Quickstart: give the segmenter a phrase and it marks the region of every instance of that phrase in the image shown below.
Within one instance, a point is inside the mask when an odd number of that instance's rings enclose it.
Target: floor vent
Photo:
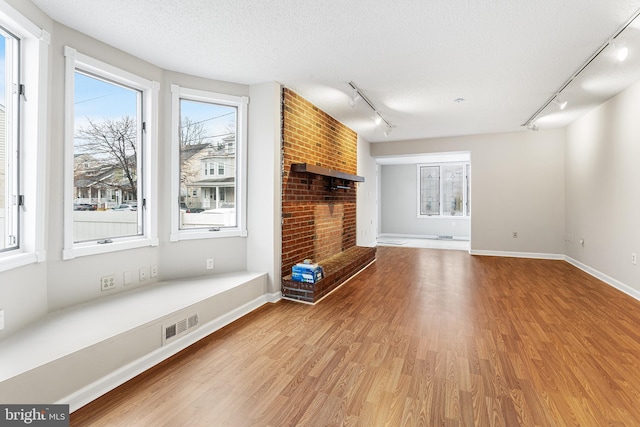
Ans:
[[[187,333],[191,329],[197,326],[199,322],[199,318],[197,314],[184,318],[169,322],[168,324],[163,324],[162,331],[162,346],[174,340]]]
[[[438,238],[438,240],[452,240],[453,238],[453,236],[449,235],[439,235]]]

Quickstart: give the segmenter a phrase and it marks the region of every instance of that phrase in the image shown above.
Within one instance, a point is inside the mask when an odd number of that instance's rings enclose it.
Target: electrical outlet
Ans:
[[[637,261],[637,258],[636,253],[632,253],[631,256],[631,261],[633,265],[636,265]]]
[[[5,326],[4,319],[4,309],[0,309],[0,330],[3,330]]]
[[[214,268],[214,259],[212,258],[208,258],[207,261],[206,267],[209,271],[210,270]]]
[[[139,270],[139,281],[142,282],[146,280],[149,276],[149,267],[141,267]]]
[[[150,268],[150,276],[151,278],[155,278],[158,277],[158,266],[156,265],[151,265]]]
[[[103,276],[101,279],[101,291],[107,291],[116,288],[115,275],[110,275],[108,276]]]
[[[512,232],[512,237],[514,238],[518,238],[518,232]]]

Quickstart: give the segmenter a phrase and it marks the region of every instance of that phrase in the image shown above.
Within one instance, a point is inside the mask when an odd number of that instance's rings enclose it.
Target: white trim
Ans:
[[[377,238],[397,238],[418,239],[439,240],[437,235],[415,234],[401,234],[387,233],[379,234]],[[470,236],[454,236],[449,240],[458,241],[470,241]]]
[[[65,140],[64,197],[64,248],[61,256],[65,260],[81,256],[98,254],[128,249],[158,245],[157,216],[158,204],[157,200],[158,186],[158,152],[157,148],[158,130],[158,103],[160,84],[85,55],[66,45],[64,49],[65,63],[65,123],[64,136]],[[74,122],[74,77],[77,69],[94,74],[140,91],[142,95],[142,120],[146,125],[145,130],[142,134],[141,146],[143,173],[139,178],[142,185],[142,196],[146,202],[146,208],[138,211],[143,223],[143,234],[138,236],[116,237],[108,237],[113,243],[98,245],[97,241],[75,243],[73,233],[73,218]]]
[[[640,291],[637,290],[603,273],[580,262],[568,256],[564,256],[564,260],[575,267],[581,270],[595,278],[607,284],[632,297],[637,300],[640,300]]]
[[[537,253],[519,252],[499,251],[477,250],[472,249],[468,252],[472,255],[483,256],[507,257],[518,258],[538,259],[555,260],[565,260],[565,255],[561,254]]]
[[[73,259],[77,257],[91,255],[107,253],[121,250],[125,250],[146,247],[151,247],[160,245],[158,239],[144,238],[134,237],[136,238],[126,238],[121,240],[113,239],[113,243],[105,244],[97,244],[94,242],[86,242],[77,244],[72,248],[63,250],[62,255],[63,260]]]
[[[517,252],[491,251],[477,250],[469,250],[470,255],[487,256],[507,257],[537,259],[558,260],[565,261],[595,278],[640,301],[640,291],[635,289],[628,285],[601,272],[578,261],[566,255],[558,254],[531,253]]]
[[[176,84],[171,84],[172,97],[171,102],[172,113],[171,124],[171,205],[171,223],[170,242],[199,239],[233,237],[247,237],[247,215],[246,211],[247,203],[247,130],[248,122],[247,115],[248,97],[223,94],[213,92],[182,87]],[[179,162],[180,154],[179,148],[180,104],[181,99],[232,106],[237,108],[236,161],[235,192],[236,216],[236,227],[221,228],[217,231],[210,231],[204,228],[188,229],[180,229],[180,211],[179,207],[180,195],[180,166]]]
[[[254,310],[268,302],[276,302],[282,297],[277,293],[263,295],[207,323],[190,333],[165,346],[159,348],[88,385],[57,401],[56,404],[69,404],[71,413],[76,410],[163,361],[176,354],[184,349]]]
[[[3,0],[0,0],[0,21],[4,22],[8,21],[12,24],[20,27],[23,30],[16,34],[21,37],[27,36],[26,32],[37,39],[41,40],[48,44],[50,39],[49,33],[40,28]],[[16,33],[15,28],[9,28],[12,32]]]
[[[4,27],[20,39],[20,82],[25,85],[27,95],[20,103],[20,120],[19,124],[20,134],[20,194],[25,195],[25,208],[20,210],[20,227],[19,231],[20,249],[6,251],[0,254],[0,271],[5,271],[32,263],[42,262],[46,259],[45,244],[45,231],[46,215],[45,194],[47,170],[47,162],[46,151],[48,134],[47,130],[48,66],[48,55],[50,36],[48,32],[40,28],[4,1],[0,0],[0,21]],[[23,166],[29,164],[29,168]]]
[[[18,251],[7,252],[7,256],[3,254],[0,258],[0,272],[6,271],[26,265],[38,262],[40,262],[37,255],[31,251],[27,253]]]

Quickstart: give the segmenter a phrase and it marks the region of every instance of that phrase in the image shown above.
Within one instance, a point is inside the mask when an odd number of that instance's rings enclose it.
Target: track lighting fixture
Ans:
[[[606,49],[611,46],[614,50],[617,61],[623,61],[627,58],[629,51],[628,47],[617,41],[619,37],[640,15],[640,9],[638,9],[613,35],[590,56],[560,87],[534,114],[525,122],[521,125],[537,131],[537,127],[533,123],[538,117],[552,102],[557,102],[562,111],[566,106],[568,101],[561,102],[558,98],[563,91]]]
[[[350,100],[349,99],[349,104],[351,108],[355,108],[360,98],[360,95],[358,91],[354,89],[353,94]]]
[[[393,125],[386,120],[373,104],[352,81],[347,82],[353,90],[353,94],[349,101],[349,105],[354,109],[358,101],[358,100],[362,99],[373,111],[373,119],[376,125],[384,123],[388,129],[384,132],[386,137],[391,131]]]
[[[622,62],[623,61],[627,58],[628,54],[628,47],[624,46],[617,50],[617,57],[618,61]]]
[[[386,130],[384,131],[384,135],[388,137],[391,133],[393,129],[394,128],[390,125],[388,125]]]

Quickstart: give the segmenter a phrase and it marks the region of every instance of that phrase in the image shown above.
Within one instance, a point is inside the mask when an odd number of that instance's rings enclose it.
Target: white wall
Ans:
[[[381,183],[380,193],[381,205],[381,234],[397,234],[417,236],[433,236],[444,235],[465,238],[470,238],[470,218],[457,217],[417,218],[417,212],[418,183],[417,176],[417,164],[401,164],[397,165],[380,165]]]
[[[570,241],[566,241],[566,254],[573,259],[634,289],[636,297],[640,296],[640,265],[631,264],[631,253],[640,254],[640,233],[638,185],[640,181],[640,121],[637,116],[640,109],[640,82],[576,121],[567,128],[565,169],[566,173],[565,229]],[[584,239],[584,247],[580,245],[580,239]]]
[[[281,200],[281,86],[276,83],[265,83],[251,86],[250,91],[249,118],[249,134],[251,142],[249,149],[248,168],[249,172],[248,209],[248,217],[247,268],[251,271],[268,272],[268,289],[271,294],[280,292],[281,274]]]
[[[357,148],[357,174],[365,178],[365,182],[355,184],[357,188],[356,211],[356,228],[357,232],[356,243],[359,246],[375,246],[378,226],[378,217],[377,198],[378,198],[377,170],[375,160],[370,153],[370,143],[358,135]]]
[[[453,152],[470,152],[472,171],[471,203],[472,207],[471,228],[471,250],[476,253],[487,252],[542,254],[563,254],[564,247],[564,130],[531,131],[446,138],[378,143],[371,146],[371,152],[374,157]],[[511,238],[514,231],[520,233],[517,239]]]

